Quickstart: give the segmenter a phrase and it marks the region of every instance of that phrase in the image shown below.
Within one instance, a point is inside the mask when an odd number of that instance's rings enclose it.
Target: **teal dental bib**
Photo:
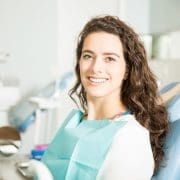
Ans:
[[[113,138],[117,131],[125,125],[128,121],[124,121],[94,120],[82,120],[83,114],[80,110],[73,110],[64,122],[64,123],[49,146],[42,159],[42,162],[45,163],[51,172],[55,180],[95,180],[99,170],[103,163],[107,153],[111,145]]]

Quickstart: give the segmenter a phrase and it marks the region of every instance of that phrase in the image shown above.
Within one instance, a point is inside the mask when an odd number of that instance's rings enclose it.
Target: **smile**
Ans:
[[[99,78],[89,77],[88,79],[93,83],[104,83],[109,79],[105,78]]]

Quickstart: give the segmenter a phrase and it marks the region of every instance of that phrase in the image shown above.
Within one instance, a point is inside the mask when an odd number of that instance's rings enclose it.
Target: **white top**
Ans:
[[[153,174],[154,166],[154,161],[151,147],[150,143],[150,139],[148,130],[141,125],[135,119],[133,115],[127,115],[116,119],[118,120],[129,121],[126,125],[118,131],[113,140],[111,147],[101,168],[97,176],[97,180],[150,180]]]

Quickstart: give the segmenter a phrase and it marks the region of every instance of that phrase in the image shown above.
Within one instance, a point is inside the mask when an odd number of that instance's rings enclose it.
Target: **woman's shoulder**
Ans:
[[[113,147],[119,148],[123,146],[123,145],[130,148],[138,146],[146,146],[146,148],[151,149],[150,144],[150,135],[149,131],[138,122],[134,116],[135,115],[128,115],[122,119],[120,120],[125,121],[127,121],[126,125],[121,129],[118,131],[114,137],[112,144]]]
[[[138,133],[149,135],[149,131],[139,123],[136,119],[134,115],[130,114],[123,116],[116,120],[119,121],[125,121],[127,122],[126,125],[119,133],[129,133],[133,135],[134,134],[136,135]]]

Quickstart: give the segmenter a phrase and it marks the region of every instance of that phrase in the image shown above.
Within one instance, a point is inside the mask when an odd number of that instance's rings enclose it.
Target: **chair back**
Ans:
[[[165,152],[165,160],[162,164],[160,168],[155,176],[153,176],[152,180],[180,180],[180,95],[177,95],[169,102],[168,107],[169,119],[170,129],[167,136],[164,148]],[[167,90],[169,90],[168,87]]]

